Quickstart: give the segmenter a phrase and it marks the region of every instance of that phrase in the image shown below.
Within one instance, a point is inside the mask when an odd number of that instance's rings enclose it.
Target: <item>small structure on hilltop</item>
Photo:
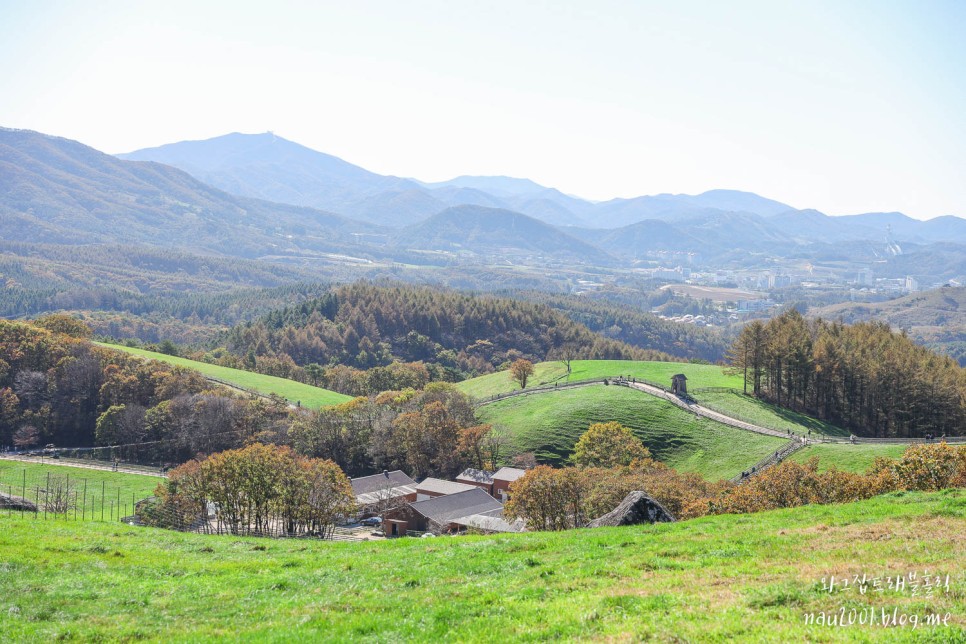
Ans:
[[[586,525],[590,528],[623,526],[628,525],[649,524],[661,522],[674,522],[675,518],[658,502],[641,491],[633,491],[627,495],[621,503],[613,511],[594,520]]]
[[[683,374],[677,374],[672,376],[672,385],[671,392],[678,396],[687,396],[687,377]]]

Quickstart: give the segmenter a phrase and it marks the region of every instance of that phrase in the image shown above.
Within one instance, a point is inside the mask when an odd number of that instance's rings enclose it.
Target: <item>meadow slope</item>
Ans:
[[[710,479],[730,478],[786,444],[785,440],[738,429],[704,418],[700,418],[666,401],[629,388],[601,384],[504,399],[478,408],[481,420],[494,426],[495,431],[508,437],[514,453],[534,451],[541,461],[560,464],[569,456],[578,438],[592,423],[616,421],[632,429],[657,459],[680,471],[695,471]]]
[[[565,364],[559,361],[538,362],[528,387],[590,379],[612,378],[619,376],[648,380],[670,387],[672,375],[682,373],[687,376],[689,389],[704,387],[742,387],[742,377],[727,374],[722,366],[671,362],[615,360],[573,360],[571,364],[571,372],[568,376]],[[521,389],[519,384],[512,379],[509,371],[502,371],[457,383],[459,388],[472,397],[480,399]]]
[[[329,390],[287,379],[225,367],[125,346],[97,343],[104,347],[121,351],[152,360],[156,360],[198,371],[207,377],[222,381],[239,388],[254,391],[264,395],[276,394],[286,399],[293,404],[300,403],[303,407],[314,408],[334,405],[348,401],[351,397]]]
[[[238,641],[472,641],[573,639],[689,641],[899,641],[962,642],[966,637],[966,491],[954,490],[937,493],[897,493],[854,504],[804,507],[758,514],[708,517],[681,523],[566,532],[349,543],[205,536],[95,522],[41,521],[0,516],[0,629],[6,641],[101,640],[204,641],[229,638]],[[856,589],[832,594],[823,589],[822,578],[867,575],[869,579],[926,572],[950,576],[949,590],[913,596],[910,588],[860,594]],[[835,628],[806,623],[807,613],[838,613],[841,608],[912,615],[949,614],[947,626],[890,627],[856,625]]]

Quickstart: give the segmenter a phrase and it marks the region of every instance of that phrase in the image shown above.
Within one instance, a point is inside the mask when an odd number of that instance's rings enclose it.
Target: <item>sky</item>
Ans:
[[[802,208],[815,208],[832,215],[897,210],[920,219],[949,214],[966,217],[966,1],[951,0],[674,1],[383,2],[101,1],[96,3],[0,0],[0,126],[29,129],[74,139],[111,154],[234,132],[270,132],[383,174],[439,181],[466,174],[518,176],[593,200],[663,193],[694,194],[717,188],[746,190]]]

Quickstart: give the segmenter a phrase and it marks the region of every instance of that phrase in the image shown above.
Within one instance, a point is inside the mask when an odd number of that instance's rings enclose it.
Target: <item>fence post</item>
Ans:
[[[82,506],[82,521],[86,519],[86,510],[87,488],[87,479],[84,479],[83,505]]]
[[[105,499],[106,481],[102,481],[102,485],[101,508],[101,521],[105,520],[104,519]]]

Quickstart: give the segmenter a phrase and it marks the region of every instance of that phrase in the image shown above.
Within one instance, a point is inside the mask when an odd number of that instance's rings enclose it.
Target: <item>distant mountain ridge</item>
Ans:
[[[615,263],[615,258],[596,247],[548,224],[518,212],[474,205],[463,205],[448,208],[422,222],[402,230],[395,237],[393,243],[401,248],[449,251],[453,253],[472,253],[483,256],[499,255],[503,257],[524,256],[542,257],[546,260],[588,263],[605,266]]]
[[[138,161],[116,158],[71,140],[25,131],[0,129],[0,240],[66,244],[93,243],[148,244],[242,257],[317,257],[319,253],[338,253],[375,260],[434,263],[438,257],[453,261],[517,261],[597,263],[604,267],[641,262],[676,264],[761,266],[776,257],[878,263],[877,277],[925,276],[931,281],[957,278],[966,273],[966,220],[950,216],[922,222],[898,213],[872,213],[834,218],[814,210],[796,210],[780,202],[745,192],[718,189],[698,195],[661,195],[591,203],[528,180],[505,177],[462,177],[435,185],[380,175],[275,136],[232,134],[212,140],[174,144],[124,155],[128,159],[159,158],[217,178],[221,185],[262,197],[272,193],[302,204],[320,197],[347,206],[351,214],[233,194],[159,161]]]
[[[718,213],[744,213],[770,220],[793,240],[834,242],[859,239],[881,240],[889,235],[901,242],[966,241],[966,220],[956,217],[940,218],[944,222],[922,222],[898,213],[870,213],[833,218],[813,210],[799,210],[787,204],[746,191],[715,189],[697,195],[663,194],[591,202],[539,184],[531,180],[504,176],[459,176],[447,181],[429,182],[376,174],[336,157],[306,147],[270,133],[256,134],[235,133],[200,141],[185,141],[119,155],[123,159],[156,161],[173,165],[216,187],[234,194],[327,210],[372,223],[398,228],[420,222],[450,206],[473,205],[513,210],[556,226],[608,229],[616,229],[648,220],[664,220],[673,224]],[[801,218],[794,213],[808,213]]]
[[[23,130],[0,129],[0,236],[3,240],[66,244],[95,243],[146,243],[242,257],[254,257],[296,246],[293,241],[298,235],[300,247],[310,246],[322,250],[352,242],[351,233],[368,227],[333,213],[239,197],[214,188],[178,169],[161,163],[124,161],[74,141]]]

